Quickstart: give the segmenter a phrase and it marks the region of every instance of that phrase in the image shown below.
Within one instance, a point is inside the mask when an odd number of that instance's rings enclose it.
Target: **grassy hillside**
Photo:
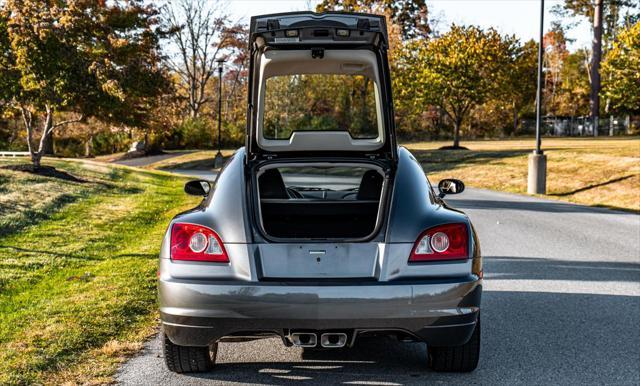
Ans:
[[[46,160],[45,164],[56,167],[48,176],[34,175],[17,167],[18,160],[2,161],[0,168],[0,384],[59,384],[66,381],[103,383],[108,381],[124,355],[135,351],[156,324],[156,295],[155,282],[158,252],[163,233],[170,218],[180,211],[195,205],[198,200],[182,193],[183,179],[164,173],[79,161]]]
[[[588,205],[635,211],[640,211],[640,139],[636,137],[594,138],[544,138],[542,144],[548,160],[547,198],[563,200]],[[450,145],[450,142],[424,142],[404,144],[419,160],[434,184],[443,178],[450,177],[462,179],[468,186],[493,190],[525,194],[527,189],[527,158],[535,145],[534,139],[518,139],[514,140],[469,141],[461,143],[470,150],[438,150],[443,146]],[[201,151],[192,153],[148,166],[165,170],[185,168],[210,168],[214,152]]]

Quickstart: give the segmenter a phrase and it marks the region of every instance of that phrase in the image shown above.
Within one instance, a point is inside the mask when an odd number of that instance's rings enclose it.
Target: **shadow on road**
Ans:
[[[640,291],[640,263],[614,262],[606,262],[600,261],[590,262],[528,257],[484,256],[485,274],[489,276],[491,280],[512,279],[529,280],[555,280],[594,281],[637,282]]]
[[[457,199],[446,199],[447,204],[454,208],[463,210],[467,209],[490,210],[503,210],[526,211],[558,213],[580,213],[603,214],[630,215],[638,215],[631,211],[621,211],[612,212],[611,209],[600,208],[559,202],[537,201],[530,200],[524,201],[509,201],[487,200]]]
[[[190,375],[200,378],[234,382],[255,382],[263,384],[303,383],[308,384],[330,384],[343,383],[396,385],[403,384],[391,380],[396,374],[413,379],[417,382],[425,377],[426,365],[426,345],[419,343],[401,343],[391,338],[379,337],[381,338],[364,338],[358,341],[355,347],[335,350],[307,349],[301,351],[301,360],[286,362],[271,362],[267,361],[246,363],[231,362],[217,363],[214,371],[206,374]],[[220,350],[223,356],[229,347],[225,344],[220,344]],[[282,344],[278,339],[269,339],[271,344]]]

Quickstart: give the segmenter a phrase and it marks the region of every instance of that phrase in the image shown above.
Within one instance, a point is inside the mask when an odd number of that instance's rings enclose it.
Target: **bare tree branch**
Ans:
[[[207,86],[215,73],[216,61],[232,40],[234,29],[228,27],[229,19],[225,13],[220,0],[209,1],[203,0],[176,0],[173,6],[169,6],[165,14],[165,20],[176,32],[172,37],[178,53],[166,63],[179,76],[184,85],[190,116],[197,118],[203,105],[212,99],[208,94]]]

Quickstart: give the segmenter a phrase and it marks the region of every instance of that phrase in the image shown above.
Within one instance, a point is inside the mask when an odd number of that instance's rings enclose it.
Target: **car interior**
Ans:
[[[321,173],[309,173],[309,167],[299,171],[294,168],[272,168],[264,170],[258,177],[260,208],[263,228],[268,235],[279,238],[334,239],[345,239],[364,238],[374,231],[378,217],[379,205],[384,183],[382,171],[358,167],[323,168]],[[281,170],[285,171],[284,178]]]

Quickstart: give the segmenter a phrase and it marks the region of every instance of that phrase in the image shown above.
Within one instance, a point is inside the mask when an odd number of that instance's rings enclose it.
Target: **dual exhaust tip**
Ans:
[[[320,345],[324,348],[340,348],[345,346],[347,342],[347,334],[343,333],[322,333],[320,336]],[[315,333],[299,332],[301,333],[292,333],[289,335],[289,339],[295,346],[302,347],[317,347],[318,343],[318,335]]]

